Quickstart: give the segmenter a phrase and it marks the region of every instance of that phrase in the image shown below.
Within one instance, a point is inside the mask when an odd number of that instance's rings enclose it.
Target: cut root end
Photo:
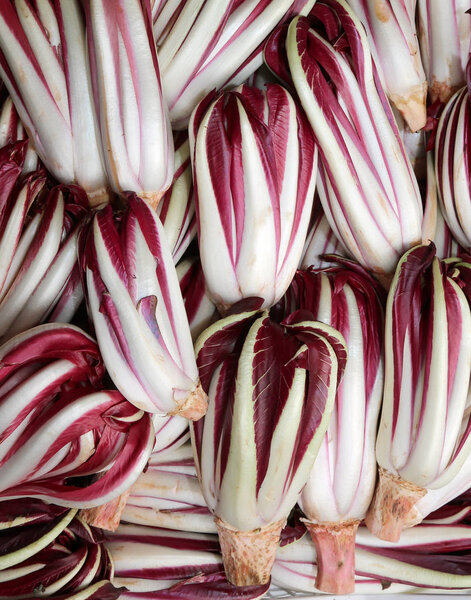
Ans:
[[[113,500],[107,503],[97,507],[88,509],[81,509],[80,514],[81,518],[88,524],[103,529],[111,531],[115,531],[119,526],[122,513],[126,504],[130,491],[128,490]]]
[[[164,194],[165,193],[161,191],[157,192],[148,192],[142,191],[139,195],[142,199],[146,201],[146,203],[150,205],[151,208],[155,210],[157,208],[160,201]]]
[[[304,519],[306,526],[310,534],[316,549],[317,559],[317,565],[316,588],[321,591],[332,594],[348,594],[354,592],[355,584],[355,539],[356,533],[360,520],[350,520],[341,522],[315,523]]]
[[[410,513],[417,502],[427,493],[426,489],[406,481],[380,467],[379,472],[379,479],[371,505],[366,516],[365,523],[371,533],[382,540],[394,542],[398,541],[403,530],[410,519]]]
[[[180,405],[172,412],[168,414],[171,416],[180,416],[193,421],[197,421],[206,414],[208,407],[208,399],[207,395],[202,388],[199,382],[196,387]]]
[[[390,99],[401,113],[411,132],[416,132],[422,129],[426,124],[427,118],[426,109],[427,87],[427,83],[425,82],[410,90],[406,96],[402,96],[397,94],[391,94]]]
[[[236,586],[262,585],[269,582],[271,570],[274,562],[281,532],[287,520],[278,521],[265,527],[251,531],[239,531],[215,516],[226,576],[229,582]]]
[[[91,208],[95,208],[101,205],[109,204],[110,200],[110,194],[109,190],[105,188],[100,188],[102,189],[95,190],[91,192],[87,192],[88,201]]]

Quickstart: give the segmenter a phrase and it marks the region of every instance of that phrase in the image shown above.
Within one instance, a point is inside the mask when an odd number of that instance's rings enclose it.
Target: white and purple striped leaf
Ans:
[[[163,600],[192,600],[210,598],[217,598],[223,600],[254,600],[263,596],[268,590],[268,584],[249,587],[233,587],[227,580],[224,574],[218,539],[213,535],[172,531],[150,527],[131,525],[122,525],[113,535],[109,534],[107,545],[115,566],[115,575],[114,582],[118,585],[124,585],[129,590],[120,597],[126,600],[134,599]]]
[[[426,160],[427,128],[430,122],[429,117],[429,109],[427,113],[427,124],[426,128],[415,132],[411,131],[408,126],[403,117],[396,108],[392,105],[392,109],[398,129],[401,138],[407,155],[408,156],[418,181],[419,185],[426,179]]]
[[[67,184],[77,183],[85,189],[92,203],[98,203],[107,196],[107,182],[102,159],[102,153],[94,107],[91,82],[88,70],[85,23],[80,2],[76,0],[59,0],[55,2],[31,2],[24,0],[7,0],[0,5],[0,72],[35,150],[48,169],[60,181]]]
[[[2,525],[0,572],[0,593],[2,598],[17,599],[36,596],[39,590],[43,596],[65,600],[79,597],[84,600],[95,598],[115,600],[123,590],[112,585],[110,581],[113,575],[112,559],[103,543],[104,537],[100,531],[89,527],[75,516],[75,510],[67,510],[32,499],[10,501],[1,501],[0,506]],[[94,593],[98,590],[102,592],[99,596]]]
[[[154,453],[151,457],[149,466],[132,487],[122,517],[124,521],[141,525],[205,533],[218,533],[212,515],[206,505],[196,473],[191,447],[187,445],[161,455]]]
[[[49,324],[40,326],[18,335],[0,347],[0,421],[2,425],[0,436],[0,497],[7,498],[33,497],[69,507],[91,507],[101,505],[118,496],[132,485],[146,465],[154,442],[154,432],[150,416],[138,410],[125,400],[118,391],[102,391],[103,365],[96,343],[79,329],[70,325]]]
[[[438,258],[444,259],[461,255],[464,251],[455,239],[443,215],[443,210],[439,198],[437,182],[432,152],[428,152],[426,157],[427,183],[424,210],[424,214],[422,234],[423,243],[428,244],[431,240],[436,248],[436,254]]]
[[[193,191],[193,184],[188,137],[180,132],[175,135],[175,170],[171,186],[164,194],[158,206],[156,211],[163,225],[175,264],[177,264],[194,238],[197,232]]]
[[[205,394],[201,392],[189,326],[172,257],[163,228],[155,212],[141,199],[129,193],[127,207],[123,214],[114,217],[110,206],[96,213],[89,229],[84,234],[81,250],[85,273],[88,305],[102,355],[110,376],[123,395],[138,408],[161,415],[177,415],[197,419],[205,412],[206,404]]]
[[[471,246],[471,188],[470,183],[471,165],[468,144],[471,125],[470,102],[468,87],[464,87],[451,97],[440,116],[435,142],[435,170],[438,196],[444,217],[454,237],[462,247],[468,250]]]
[[[468,595],[471,583],[471,570],[469,565],[470,531],[469,526],[420,526],[404,531],[404,539],[397,543],[383,542],[374,537],[363,527],[358,528],[355,556],[356,567],[355,580],[355,593],[362,594],[405,593],[443,593],[447,590]],[[282,587],[307,593],[316,593],[315,582],[317,567],[317,559],[314,545],[307,535],[283,546],[278,551],[273,570],[273,582]]]
[[[346,252],[341,243],[336,237],[325,215],[317,196],[316,196],[311,217],[311,220],[299,268],[306,269],[309,267],[321,268],[329,265],[322,257],[322,255],[333,254],[344,256]]]
[[[221,95],[208,107],[208,99],[202,102],[194,112],[190,126],[190,141],[193,166],[198,237],[201,261],[209,293],[221,311],[225,311],[241,299],[254,296],[264,298],[264,307],[270,307],[282,296],[294,275],[303,250],[313,201],[317,160],[317,152],[309,124],[289,93],[279,85],[271,84],[265,92],[245,85]]]
[[[169,108],[173,129],[185,129],[191,114],[198,103],[211,91],[241,84],[262,64],[262,51],[266,39],[277,25],[288,20],[297,14],[307,14],[315,0],[279,0],[275,3],[269,0],[184,0],[180,2],[157,2],[154,8],[154,30],[162,76],[164,94]]]
[[[427,83],[420,55],[415,20],[416,0],[348,0],[349,4],[365,27],[372,54],[382,82],[389,99],[403,115],[410,129],[415,132],[423,128],[426,122],[426,107]]]
[[[48,320],[66,322],[72,319],[83,297],[77,258],[77,246],[78,232],[87,213],[88,202],[84,191],[77,187],[58,186],[49,191],[43,190],[44,179],[33,175],[26,179],[21,188],[15,187],[3,206],[0,228],[0,251],[3,257],[0,268],[0,337],[4,340]]]
[[[9,95],[4,98],[0,111],[0,148],[12,143],[19,141],[23,141],[29,139],[26,132]],[[39,166],[38,161],[38,157],[31,144],[29,143],[22,172],[26,173],[37,170]]]

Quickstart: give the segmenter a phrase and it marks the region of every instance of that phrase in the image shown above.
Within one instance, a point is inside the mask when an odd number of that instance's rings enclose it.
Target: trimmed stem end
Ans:
[[[217,517],[215,517],[226,575],[229,582],[236,586],[262,585],[269,582],[271,571],[275,558],[281,532],[286,522],[285,518],[262,528],[251,531],[240,531],[236,529]]]
[[[351,520],[340,522],[318,523],[304,520],[316,549],[317,559],[316,589],[332,594],[346,594],[353,593],[355,588],[355,539],[356,533],[360,520]]]
[[[409,128],[412,132],[416,132],[420,130],[425,126],[427,119],[426,109],[427,87],[427,83],[425,82],[421,85],[419,85],[412,89],[407,96],[402,96],[393,94],[389,97],[401,113]]]
[[[187,397],[173,412],[168,414],[172,416],[180,416],[193,421],[197,421],[206,414],[208,407],[208,398],[199,381],[196,387]]]
[[[426,489],[406,481],[394,474],[379,467],[379,479],[372,502],[365,519],[365,523],[369,530],[377,537],[384,540],[394,542],[398,541],[402,531],[407,525],[410,513],[417,502],[427,493]]]
[[[80,512],[80,516],[87,524],[107,530],[111,531],[115,531],[119,526],[122,513],[126,504],[131,489],[129,489],[113,500],[95,508],[83,509]]]
[[[139,193],[139,196],[149,204],[154,211],[158,206],[159,203],[165,192],[161,191],[157,192],[149,192],[143,191]]]
[[[87,191],[87,195],[90,207],[95,208],[101,205],[104,205],[110,203],[110,194],[108,189],[104,188],[100,188],[100,189],[92,191]]]

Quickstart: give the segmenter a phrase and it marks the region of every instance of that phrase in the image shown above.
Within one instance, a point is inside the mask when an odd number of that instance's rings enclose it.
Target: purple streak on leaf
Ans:
[[[256,493],[258,493],[266,475],[270,459],[270,448],[273,434],[282,415],[289,395],[294,375],[295,364],[291,359],[298,349],[298,345],[294,337],[286,335],[281,326],[265,318],[258,329],[253,350],[252,369],[254,428],[256,450],[257,472]]]

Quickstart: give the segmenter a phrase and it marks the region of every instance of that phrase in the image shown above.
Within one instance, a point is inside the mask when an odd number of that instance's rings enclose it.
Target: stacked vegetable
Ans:
[[[0,3],[0,554],[0,597],[111,600],[118,598],[260,598],[272,583],[290,591],[333,593],[471,589],[471,393],[471,166],[469,154],[471,63],[467,63],[471,32],[467,3],[412,0],[6,0]]]

